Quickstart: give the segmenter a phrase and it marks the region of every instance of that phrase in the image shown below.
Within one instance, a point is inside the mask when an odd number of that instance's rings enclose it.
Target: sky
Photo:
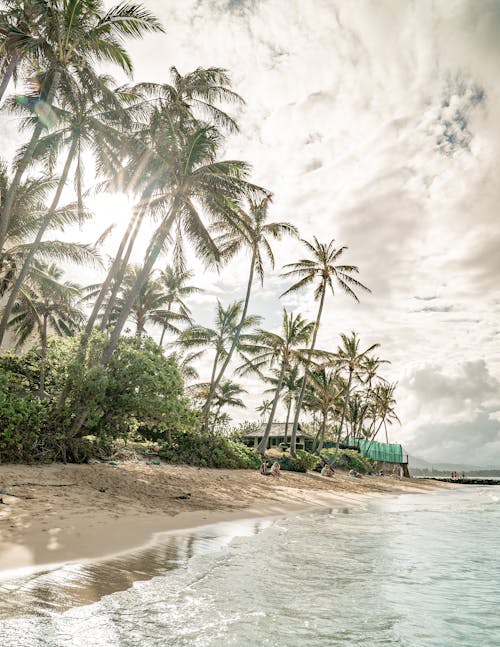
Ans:
[[[498,222],[500,149],[498,62],[500,53],[500,3],[496,0],[145,0],[144,4],[162,20],[167,34],[150,36],[129,46],[135,65],[135,80],[166,81],[172,64],[183,74],[197,67],[218,66],[228,69],[235,89],[247,102],[236,114],[241,133],[229,138],[222,156],[251,162],[253,180],[274,192],[269,218],[294,222],[304,239],[332,240],[347,246],[346,261],[360,267],[359,279],[372,290],[358,304],[340,294],[328,297],[317,345],[334,351],[341,332],[358,331],[363,348],[380,342],[379,355],[392,363],[384,368],[385,377],[398,383],[396,394],[401,425],[390,429],[390,440],[403,443],[410,453],[432,462],[463,462],[478,465],[500,464],[500,296],[500,227]],[[305,256],[300,241],[288,240],[276,245],[276,269],[267,268],[265,283],[253,296],[249,310],[264,315],[264,327],[278,329],[283,306],[314,319],[317,305],[308,291],[278,299],[289,284],[279,276],[281,266]],[[191,301],[197,321],[210,325],[217,297],[225,304],[243,296],[249,259],[241,256],[218,274],[208,274],[193,260],[197,274],[193,282],[206,290]],[[124,198],[102,199],[94,204],[99,217],[95,238],[110,218],[119,218],[129,206]],[[247,411],[234,414],[236,420],[258,418],[254,411],[263,399],[263,385],[255,380],[245,380]]]

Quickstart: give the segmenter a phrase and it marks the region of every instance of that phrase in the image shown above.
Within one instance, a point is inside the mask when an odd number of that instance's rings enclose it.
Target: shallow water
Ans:
[[[148,645],[235,645],[239,647],[262,645],[391,645],[418,647],[477,646],[493,647],[500,644],[500,566],[499,561],[500,487],[470,487],[459,490],[378,499],[359,509],[315,512],[283,519],[229,523],[165,537],[154,546],[133,555],[85,565],[72,565],[0,583],[0,645],[8,647],[52,646],[101,647]]]

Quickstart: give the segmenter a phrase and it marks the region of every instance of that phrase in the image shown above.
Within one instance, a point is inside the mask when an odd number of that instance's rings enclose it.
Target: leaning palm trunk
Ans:
[[[337,434],[336,443],[336,447],[335,456],[338,452],[340,443],[340,439],[345,419],[346,411],[350,395],[350,391],[352,380],[353,372],[351,369],[349,373],[349,378],[344,399],[341,417]]]
[[[21,57],[18,53],[13,54],[5,71],[4,75],[0,84],[0,102],[3,97],[17,66],[21,60]]]
[[[125,254],[122,260],[118,262],[116,273],[113,282],[112,290],[99,328],[102,332],[107,326],[114,308],[119,290],[126,272],[130,257],[146,212],[147,205],[143,204],[137,214],[133,232],[130,236]]]
[[[291,436],[291,453],[294,458],[296,455],[296,438],[301,410],[306,388],[308,371],[312,352],[314,351],[318,332],[322,314],[326,290],[326,285],[323,284],[323,286],[313,335],[311,344],[306,361],[305,368],[305,372],[299,396],[297,400],[293,424]]]
[[[227,368],[233,354],[237,346],[245,320],[248,308],[252,285],[256,258],[256,249],[254,248],[251,261],[250,270],[244,305],[240,320],[234,334],[231,346],[223,363],[215,379],[211,382],[208,395],[202,411],[202,417],[205,430],[207,429],[211,403],[215,394],[217,388]]]
[[[327,421],[327,414],[323,414],[323,418],[319,434],[319,444],[317,449],[317,453],[319,456],[323,448]]]
[[[110,336],[108,343],[103,352],[100,363],[104,366],[108,364],[118,344],[121,333],[129,316],[133,306],[138,297],[141,290],[162,250],[164,243],[168,236],[176,216],[176,205],[174,202],[166,218],[155,233],[142,269],[123,304],[115,325]],[[70,431],[70,436],[74,437],[77,436],[85,422],[89,409],[84,404]]]
[[[47,316],[45,313],[43,316],[41,330],[40,329],[41,339],[41,351],[40,370],[39,387],[40,395],[42,398],[44,397],[45,385],[46,365],[47,361]]]
[[[1,346],[5,334],[14,303],[28,273],[38,249],[44,234],[50,224],[58,204],[69,173],[70,168],[76,153],[77,141],[75,138],[72,142],[55,194],[49,209],[42,222],[35,238],[24,261],[18,276],[10,292],[9,298],[3,311],[2,318],[0,322],[0,344]]]
[[[0,253],[4,246],[12,209],[18,188],[24,173],[32,159],[35,148],[45,126],[40,120],[35,128],[30,141],[18,166],[14,177],[10,185],[6,195],[4,207],[0,216]],[[47,96],[46,102],[50,107],[53,101],[60,79],[61,73],[57,70],[54,75],[50,89]]]
[[[264,435],[259,444],[257,450],[261,455],[264,455],[267,448],[267,445],[272,425],[274,419],[282,388],[283,384],[286,367],[286,362],[287,361],[283,360],[274,398],[268,422],[267,423]]]
[[[287,443],[289,422],[292,404],[292,399],[290,398],[287,409],[287,413],[285,425],[285,431],[284,442]]]

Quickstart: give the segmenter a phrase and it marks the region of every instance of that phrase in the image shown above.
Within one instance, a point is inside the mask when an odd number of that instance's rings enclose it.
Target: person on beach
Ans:
[[[259,469],[259,474],[266,476],[270,475],[269,474],[268,465],[267,461],[263,461]]]
[[[323,467],[321,471],[321,476],[328,477],[333,477],[334,475],[334,471],[330,465],[326,463]]]
[[[280,464],[276,461],[275,461],[272,466],[269,473],[270,473],[270,475],[276,478],[280,478]]]

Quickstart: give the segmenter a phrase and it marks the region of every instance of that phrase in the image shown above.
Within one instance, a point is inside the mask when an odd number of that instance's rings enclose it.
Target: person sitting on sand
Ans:
[[[263,461],[259,469],[259,474],[266,476],[269,475],[268,465],[267,461]]]
[[[323,467],[321,471],[321,476],[328,477],[333,477],[334,473],[334,471],[331,466],[327,463],[323,466]]]
[[[272,476],[276,478],[280,478],[280,466],[279,462],[275,461],[272,466],[269,473]]]

